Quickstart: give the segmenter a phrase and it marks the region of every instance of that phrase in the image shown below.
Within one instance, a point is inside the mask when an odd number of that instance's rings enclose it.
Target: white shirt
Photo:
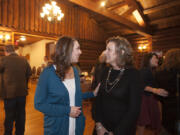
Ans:
[[[75,89],[76,91],[75,86],[75,79],[74,78],[72,79],[64,79],[63,83],[67,89],[69,93],[70,105],[71,106],[75,106]],[[76,122],[75,120],[77,119],[70,117],[69,118],[69,135],[75,135],[75,123],[76,125],[75,121]]]

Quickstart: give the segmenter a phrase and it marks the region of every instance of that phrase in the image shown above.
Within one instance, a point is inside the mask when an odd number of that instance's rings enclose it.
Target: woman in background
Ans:
[[[85,124],[85,118],[82,112],[82,98],[89,98],[95,96],[97,92],[96,90],[93,95],[93,92],[81,93],[79,73],[78,73],[77,69],[72,66],[73,63],[77,63],[79,59],[81,53],[80,46],[77,40],[70,37],[62,37],[57,41],[56,47],[53,65],[46,67],[41,74],[37,86],[35,96],[35,108],[44,114],[44,134],[47,135],[83,135],[84,128]]]
[[[165,54],[165,58],[162,64],[157,71],[156,77],[159,87],[163,88],[167,90],[169,94],[167,98],[162,97],[160,101],[161,101],[162,105],[162,124],[166,131],[172,135],[180,135],[180,131],[178,134],[178,120],[180,120],[180,113],[178,109],[179,106],[180,108],[180,101],[178,101],[179,96],[178,98],[179,93],[178,88],[178,84],[180,87],[180,83],[178,83],[179,75],[177,74],[180,74],[180,49],[172,49],[166,52],[168,53]]]
[[[154,53],[149,53],[144,56],[144,57],[142,65],[141,74],[142,79],[143,83],[144,90],[142,98],[141,111],[137,124],[137,131],[138,135],[144,135],[144,130],[147,126],[151,128],[155,133],[156,134],[160,131],[161,127],[160,113],[160,109],[158,105],[158,101],[155,96],[156,95],[162,96],[165,97],[168,95],[168,92],[163,89],[155,87],[157,86],[153,73],[155,69],[158,65],[158,56]]]

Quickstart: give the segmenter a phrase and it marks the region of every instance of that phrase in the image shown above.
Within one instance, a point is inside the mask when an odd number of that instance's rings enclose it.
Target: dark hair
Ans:
[[[64,80],[66,71],[70,68],[71,64],[71,59],[74,43],[76,41],[78,41],[76,39],[69,37],[64,36],[60,38],[59,39],[56,44],[56,48],[53,61],[56,66],[56,74],[61,78],[59,79]]]
[[[106,43],[107,45],[110,41],[111,42],[115,43],[116,52],[117,56],[117,60],[116,61],[118,66],[121,67],[129,67],[133,66],[133,50],[131,46],[131,45],[128,40],[122,37],[116,36],[118,37],[112,37],[107,40]]]
[[[168,71],[172,69],[175,69],[180,70],[180,49],[178,48],[175,48],[168,50],[165,55],[165,58],[162,64],[159,69],[160,70],[168,70]]]
[[[11,53],[15,52],[15,49],[13,45],[6,45],[5,44],[4,49],[7,53]]]
[[[158,58],[157,54],[155,53],[151,53],[153,52],[149,53],[148,53],[144,55],[142,62],[142,68],[150,68],[150,61],[153,56],[156,56]]]

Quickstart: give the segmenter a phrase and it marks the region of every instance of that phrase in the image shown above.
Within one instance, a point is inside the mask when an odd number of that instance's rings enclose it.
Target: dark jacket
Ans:
[[[95,66],[95,70],[93,75],[93,79],[91,87],[91,89],[95,89],[100,82],[101,82],[103,73],[105,69],[106,65],[106,63],[99,63]]]
[[[0,70],[1,78],[0,97],[5,99],[6,98],[13,98],[21,96],[25,96],[28,94],[27,89],[28,84],[28,80],[31,74],[31,70],[30,66],[25,58],[17,55],[18,54],[14,53],[7,56],[5,56],[0,59]]]
[[[36,90],[34,102],[35,104],[35,108],[44,114],[44,135],[69,135],[69,123],[70,103],[69,94],[66,88],[61,80],[56,74],[55,70],[53,66],[49,66],[44,69],[40,76],[38,84]],[[79,106],[82,107],[82,99],[87,98],[93,97],[94,96],[92,92],[88,92],[84,93],[81,92],[80,81],[79,75],[77,69],[73,68],[75,76],[75,84],[76,88],[75,97],[75,106]],[[76,124],[75,135],[83,135],[84,128],[85,124],[85,118],[82,112],[76,119]]]
[[[169,94],[168,97],[159,97],[160,100],[162,104],[162,123],[164,128],[170,133],[174,135],[175,135],[179,134],[176,132],[178,131],[177,127],[176,123],[177,125],[178,120],[180,120],[180,116],[178,108],[180,108],[180,101],[178,101],[180,98],[178,97],[179,93],[179,88],[176,86],[180,86],[180,82],[177,79],[177,75],[179,71],[180,74],[180,69],[172,69],[170,70],[162,70],[157,72],[156,75],[156,79],[159,87],[164,89],[168,91]]]
[[[106,83],[108,74],[109,72],[109,68],[108,68],[104,71],[103,75],[103,79],[100,86],[98,94],[96,98],[96,104],[95,117],[94,117],[96,122],[101,122],[104,127],[109,131],[112,131],[114,135],[135,135],[135,131],[136,123],[140,110],[141,100],[142,88],[141,83],[140,72],[133,68],[126,69],[120,80],[116,85],[109,85]],[[119,70],[112,70],[109,78],[110,82],[113,82],[116,78],[120,72]]]

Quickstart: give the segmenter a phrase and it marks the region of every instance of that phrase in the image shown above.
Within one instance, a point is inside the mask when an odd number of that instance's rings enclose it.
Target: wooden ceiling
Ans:
[[[34,43],[43,39],[42,37],[27,35],[19,33],[15,33],[14,36],[14,40],[16,44],[16,45],[20,46],[29,45]],[[21,41],[20,37],[21,39],[21,36],[23,36],[27,39],[25,41]]]
[[[82,8],[90,14],[91,18],[99,27],[103,29],[105,33],[109,36],[114,36],[119,35],[126,36],[139,34],[140,35],[146,37],[152,36],[154,32],[156,32],[162,29],[166,29],[180,27],[180,0],[55,0],[60,4],[64,4],[72,7]],[[30,0],[29,5],[32,6],[34,14],[30,14],[30,11],[24,8],[22,14],[24,14],[24,18],[17,23],[19,12],[13,16],[12,15],[8,16],[9,23],[4,23],[11,26],[12,21],[9,20],[15,19],[13,28],[17,28],[23,26],[24,26],[24,33],[27,31],[33,35],[33,31],[37,31],[41,34],[46,32],[44,27],[47,23],[47,32],[43,37],[50,36],[59,36],[62,32],[67,33],[65,28],[60,27],[61,25],[64,26],[67,22],[66,20],[62,23],[53,26],[48,23],[42,21],[39,17],[39,12],[42,6],[47,0],[41,0],[40,5],[35,5],[38,4],[38,0],[32,0],[34,1],[33,5]],[[33,43],[44,38],[42,37],[38,37],[27,35],[27,39],[26,42],[19,42],[20,45],[29,44]],[[4,8],[6,7],[2,4],[4,0],[0,0],[0,7],[2,7],[0,11],[3,16],[0,20],[7,21],[4,16],[8,13],[2,12],[3,10],[11,12],[17,10],[15,5],[12,11],[8,8]],[[140,25],[132,13],[137,10],[142,18],[145,24]],[[14,37],[15,41],[19,39],[20,33],[16,33]],[[106,3],[105,7],[101,7],[100,5],[102,1],[105,1]],[[22,2],[25,1],[24,6],[28,0],[18,0]],[[30,17],[25,15],[24,11],[30,15]],[[24,25],[27,22],[32,25]],[[11,2],[11,7],[13,7],[13,3]],[[5,1],[6,5],[8,3]],[[73,26],[76,24],[74,22]],[[24,24],[22,25],[21,21]],[[77,18],[72,18],[75,19]]]
[[[135,34],[137,33],[144,36],[149,36],[153,34],[153,32],[157,31],[161,29],[167,29],[172,27],[176,27],[180,26],[180,0],[77,0],[68,0],[71,2],[87,9],[91,12],[92,16],[96,21],[99,25],[101,27],[110,35],[124,35]],[[145,25],[143,26],[139,25],[139,24],[131,12],[138,10],[140,14],[144,21]],[[105,7],[100,7],[100,3],[103,1],[107,2],[106,3]]]

